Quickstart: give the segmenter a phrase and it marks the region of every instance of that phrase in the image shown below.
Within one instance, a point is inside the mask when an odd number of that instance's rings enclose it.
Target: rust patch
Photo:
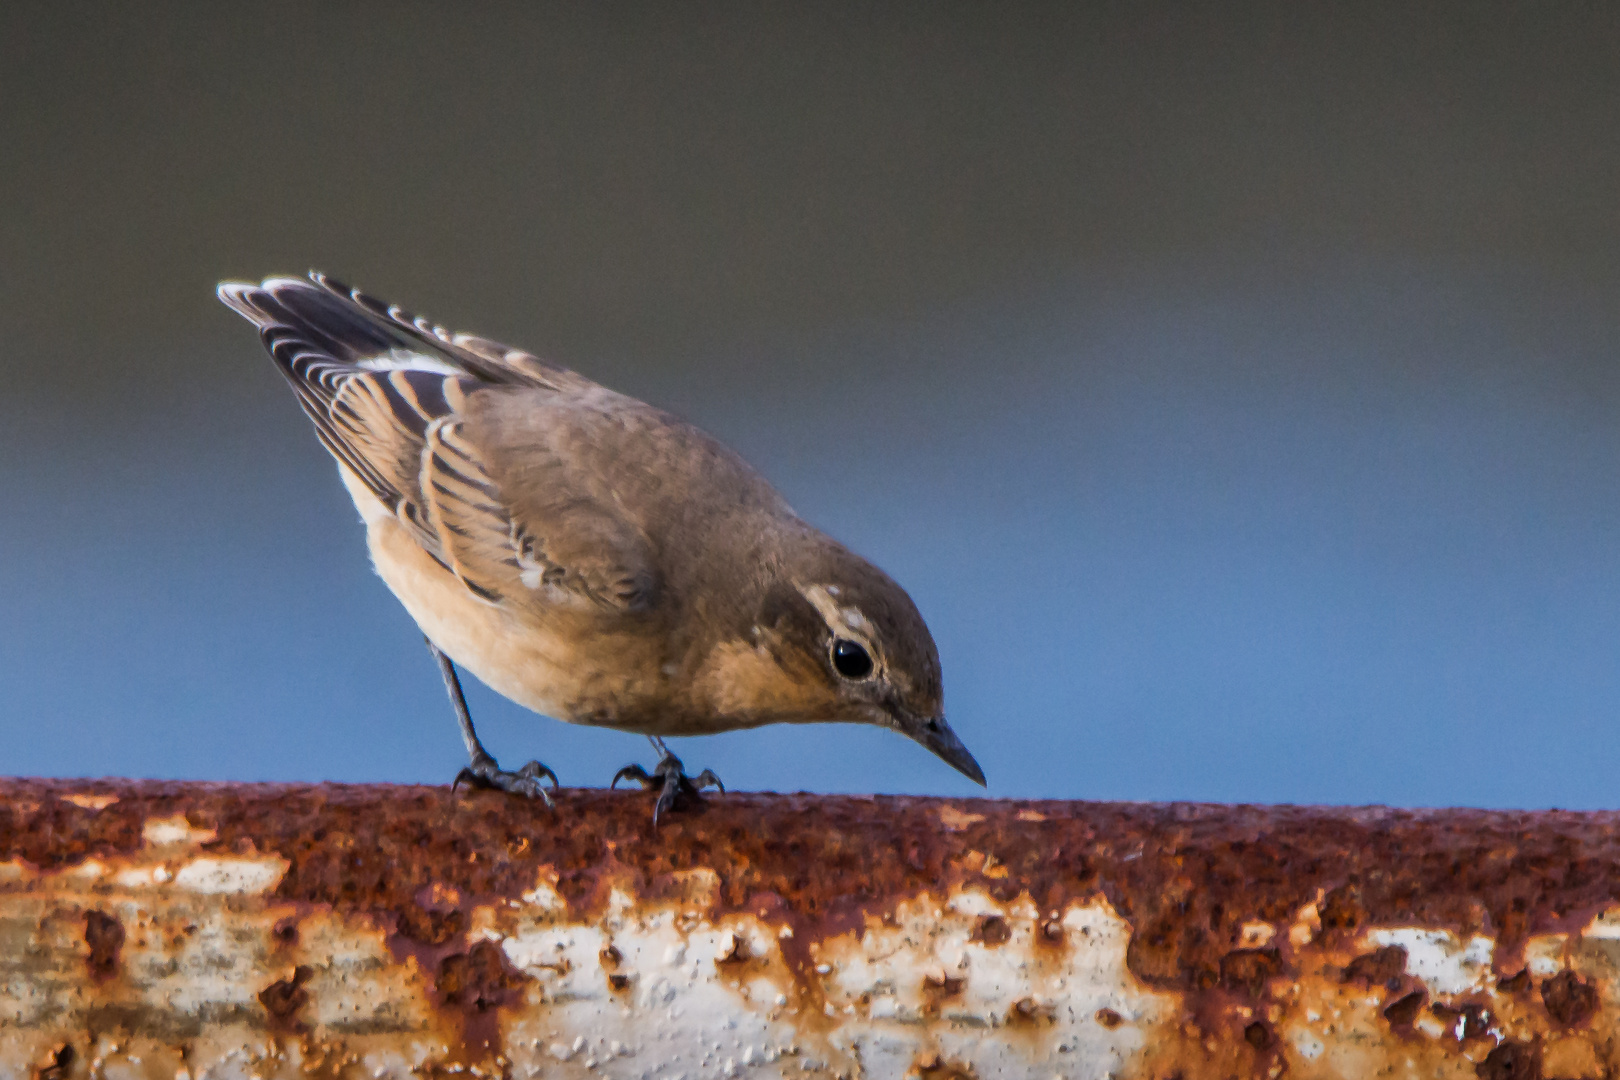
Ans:
[[[1515,974],[1508,978],[1500,979],[1497,983],[1497,988],[1501,991],[1516,996],[1520,996],[1529,992],[1534,987],[1528,967],[1521,969]]]
[[[494,941],[478,941],[467,952],[447,955],[440,961],[434,985],[435,994],[447,1005],[461,1011],[464,1041],[468,1048],[496,1054],[501,1046],[498,1009],[509,1002],[529,978],[509,965],[501,948]]]
[[[1393,1027],[1409,1028],[1413,1025],[1426,998],[1426,993],[1422,991],[1414,991],[1399,998],[1384,1008],[1382,1014]]]
[[[76,1059],[76,1052],[72,1044],[64,1044],[52,1053],[51,1060],[36,1071],[37,1080],[69,1080],[72,1074],[72,1067]]]
[[[921,1080],[976,1080],[974,1073],[967,1067],[959,1063],[948,1061],[935,1052],[918,1059],[911,1073]]]
[[[111,976],[117,968],[121,949],[126,937],[124,928],[117,918],[99,910],[90,910],[85,913],[85,930],[84,939],[89,948],[87,962],[93,976],[98,979],[104,979]]]
[[[1243,1033],[1245,1042],[1257,1051],[1265,1050],[1273,1044],[1275,1039],[1271,1030],[1263,1021],[1254,1021],[1245,1026]]]
[[[613,944],[607,944],[598,954],[599,960],[604,969],[611,971],[616,969],[622,961],[622,954]]]
[[[730,939],[730,944],[716,957],[715,964],[720,965],[728,965],[746,963],[750,958],[746,942],[742,936],[733,933]]]
[[[465,953],[456,953],[444,958],[439,967],[434,989],[444,1001],[470,1012],[479,1013],[496,1008],[507,1001],[511,991],[522,986],[527,979],[509,966],[500,947],[491,941],[480,941]]]
[[[974,928],[970,933],[969,940],[993,947],[1004,944],[1011,938],[1011,931],[1006,920],[999,915],[980,915],[976,921]]]
[[[1476,1067],[1476,1075],[1482,1080],[1542,1080],[1541,1055],[1537,1044],[1507,1041],[1501,1044],[1491,1051]]]
[[[1327,893],[1319,907],[1319,917],[1324,931],[1351,931],[1366,922],[1366,909],[1361,905],[1359,889],[1347,883]]]
[[[1281,973],[1283,966],[1279,952],[1275,949],[1249,949],[1230,952],[1220,959],[1220,984],[1228,989],[1240,991],[1251,997],[1259,997],[1269,979]]]
[[[290,976],[273,983],[260,992],[257,997],[274,1022],[281,1025],[286,1025],[309,1000],[309,995],[304,986],[312,976],[312,969],[306,965],[298,965]]]
[[[434,946],[442,945],[460,936],[465,928],[466,918],[460,909],[440,910],[423,908],[411,903],[400,909],[397,914],[396,928],[398,933],[409,940],[423,945]]]
[[[1381,985],[1390,990],[1397,990],[1404,975],[1407,961],[1407,952],[1402,946],[1386,946],[1356,957],[1344,969],[1343,981],[1363,983],[1370,986]]]
[[[1569,1028],[1584,1024],[1593,1014],[1599,1005],[1599,996],[1596,988],[1573,971],[1565,970],[1541,983],[1540,992],[1545,1008],[1553,1020],[1562,1027]]]
[[[1094,1019],[1103,1027],[1110,1030],[1118,1027],[1122,1022],[1122,1018],[1118,1012],[1109,1008],[1101,1008],[1094,1015]]]
[[[1014,1002],[1005,1019],[1006,1025],[1014,1027],[1046,1026],[1055,1022],[1055,1008],[1048,1004],[1039,1003],[1035,999],[1025,997]]]

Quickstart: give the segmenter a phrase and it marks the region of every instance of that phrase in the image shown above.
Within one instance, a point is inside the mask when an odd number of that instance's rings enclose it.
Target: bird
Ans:
[[[505,771],[479,741],[459,682],[458,665],[510,700],[546,717],[648,736],[659,758],[652,772],[630,764],[613,776],[659,792],[652,820],[723,786],[709,769],[691,778],[663,739],[791,723],[852,722],[890,729],[918,743],[981,786],[984,772],[944,718],[941,666],[934,638],[909,594],[885,572],[798,516],[774,487],[736,453],[691,423],[527,351],[443,327],[312,270],[307,276],[221,282],[217,297],[252,323],[332,458],[365,526],[372,566],[420,628],[443,678],[470,761],[452,782],[551,801],[543,780],[558,788],[556,773],[538,761]]]

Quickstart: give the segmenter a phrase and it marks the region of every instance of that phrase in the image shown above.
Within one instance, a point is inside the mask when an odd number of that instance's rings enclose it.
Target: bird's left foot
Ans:
[[[553,801],[542,784],[542,778],[549,778],[554,791],[558,788],[558,781],[551,769],[537,761],[532,761],[515,772],[500,769],[494,759],[486,754],[476,758],[459,772],[452,784],[452,792],[464,783],[473,788],[493,789],[531,798],[539,798],[549,807]]]
[[[653,824],[655,829],[662,813],[686,807],[701,800],[701,791],[712,787],[724,793],[724,786],[712,770],[706,769],[696,777],[687,777],[681,759],[667,752],[659,761],[650,775],[640,764],[632,764],[620,769],[614,776],[610,789],[615,787],[621,779],[631,780],[641,784],[644,790],[660,789],[653,813]]]

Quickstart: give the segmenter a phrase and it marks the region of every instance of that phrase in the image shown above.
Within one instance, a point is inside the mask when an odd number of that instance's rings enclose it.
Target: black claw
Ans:
[[[665,813],[674,809],[679,798],[684,794],[681,790],[679,783],[666,783],[660,793],[653,810],[652,821],[653,828],[656,830],[661,816]]]
[[[549,767],[538,761],[532,760],[518,770],[518,775],[531,778],[537,781],[542,778],[548,778],[551,782],[553,791],[560,790],[560,783],[555,773]]]
[[[649,790],[655,782],[652,776],[648,774],[644,768],[638,764],[631,764],[620,769],[614,776],[610,785],[610,790],[614,789],[621,779],[626,779],[634,781],[642,785],[644,790]]]
[[[701,790],[712,787],[724,792],[723,784],[712,770],[706,769],[696,778],[688,777],[679,758],[671,754],[660,759],[650,775],[640,764],[627,765],[616,773],[610,785],[610,790],[622,779],[632,780],[642,785],[643,790],[659,790],[653,813],[654,829],[663,814],[701,801]]]

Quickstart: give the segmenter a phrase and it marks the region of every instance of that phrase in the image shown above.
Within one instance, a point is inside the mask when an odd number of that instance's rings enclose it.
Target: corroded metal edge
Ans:
[[[419,787],[13,780],[0,782],[0,1075],[45,1077],[656,1076],[1082,1077],[1481,1076],[1496,1079],[1620,1076],[1620,816],[1595,814],[726,795],[651,829],[649,796],[565,790],[554,809],[497,794]]]

